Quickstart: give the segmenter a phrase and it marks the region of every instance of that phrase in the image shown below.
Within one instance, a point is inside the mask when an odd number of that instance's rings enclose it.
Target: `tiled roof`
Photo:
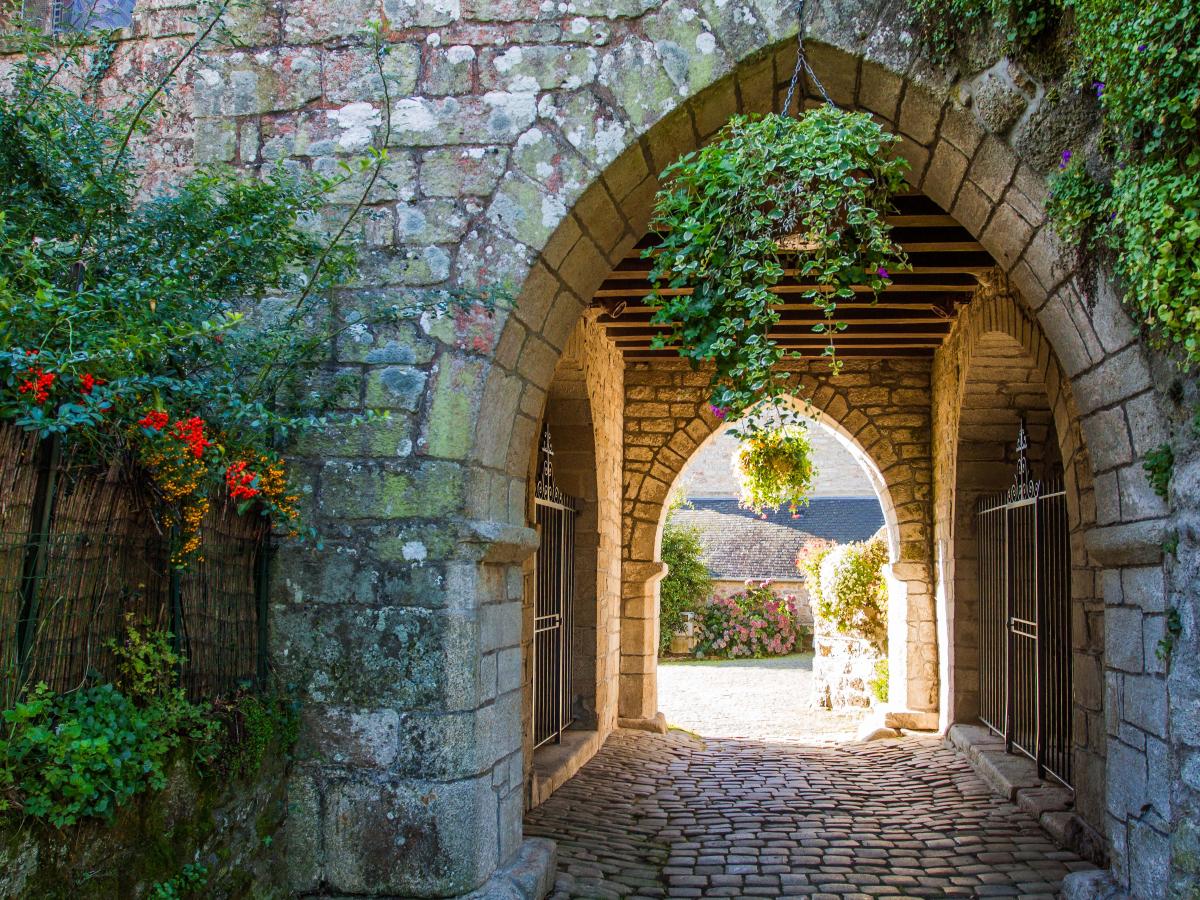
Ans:
[[[704,560],[715,579],[764,578],[794,580],[802,577],[794,563],[803,546],[833,541],[839,543],[866,540],[884,525],[881,507],[875,498],[813,498],[794,519],[786,507],[763,518],[738,506],[737,500],[729,498],[690,498],[690,507],[678,509],[672,522],[698,528],[704,548]]]

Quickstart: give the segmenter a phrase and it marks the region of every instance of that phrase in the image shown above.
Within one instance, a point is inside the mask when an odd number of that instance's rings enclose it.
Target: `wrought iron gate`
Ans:
[[[574,567],[576,500],[562,493],[555,482],[553,470],[553,451],[549,428],[545,427],[542,436],[539,471],[535,492],[536,520],[540,534],[540,543],[536,558],[533,711],[535,747],[560,739],[562,733],[571,723],[570,694],[571,640],[571,614],[574,596]]]
[[[1032,480],[1026,459],[1027,437],[1023,422],[1018,437],[1018,471],[1010,490],[981,499],[977,514],[979,561],[980,666],[981,720],[1005,739],[1008,751],[1018,750],[1036,760],[1040,777],[1049,775],[1071,787],[1070,563],[1069,532],[1065,495],[1060,482]]]

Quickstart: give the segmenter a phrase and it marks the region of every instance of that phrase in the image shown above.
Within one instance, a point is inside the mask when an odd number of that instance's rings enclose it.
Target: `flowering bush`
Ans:
[[[741,593],[725,598],[715,597],[701,613],[696,656],[743,657],[761,657],[786,654],[795,650],[802,634],[794,595],[779,596],[770,589],[767,582],[760,582]]]
[[[866,541],[831,546],[817,550],[798,561],[798,566],[806,573],[809,592],[814,602],[814,616],[830,623],[838,633],[866,638],[881,655],[886,651],[887,631],[887,591],[882,568],[888,561],[888,551],[885,541],[878,535]]]
[[[173,562],[180,567],[200,556],[200,528],[213,497],[229,495],[243,512],[262,512],[285,534],[303,534],[281,451],[301,431],[338,425],[346,428],[373,414],[330,420],[351,382],[327,377],[331,345],[344,330],[453,312],[491,315],[492,293],[418,291],[376,303],[352,297],[353,308],[338,310],[338,289],[354,271],[355,251],[346,238],[388,159],[388,80],[382,60],[388,49],[375,30],[375,67],[383,83],[385,119],[377,144],[334,179],[279,168],[252,175],[200,170],[166,188],[149,187],[130,144],[169,89],[182,57],[152,84],[127,84],[132,102],[124,109],[99,100],[97,60],[84,35],[57,34],[49,41],[37,29],[5,34],[6,49],[19,55],[0,88],[0,419],[60,444],[63,455],[104,467],[128,463],[149,480],[174,539]],[[361,195],[328,241],[313,228],[352,178],[365,183]],[[230,0],[225,0],[181,56],[190,56],[216,27]]]

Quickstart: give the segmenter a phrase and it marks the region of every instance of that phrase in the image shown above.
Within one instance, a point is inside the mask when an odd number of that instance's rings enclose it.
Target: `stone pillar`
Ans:
[[[553,880],[553,847],[522,841],[523,777],[521,738],[521,561],[537,547],[533,529],[489,522],[459,522],[446,531],[452,555],[434,563],[432,527],[424,533],[425,566],[411,566],[407,582],[393,581],[364,603],[374,578],[352,560],[344,567],[346,598],[322,601],[278,599],[274,607],[275,656],[283,678],[306,687],[298,761],[291,786],[287,841],[289,888],[297,893],[323,890],[339,894],[456,897],[486,886],[508,889],[515,883],[514,865],[544,888]],[[275,580],[289,590],[297,573],[289,565]],[[369,560],[373,571],[389,570],[380,560]],[[410,540],[405,555],[410,562],[418,550]]]
[[[658,586],[668,569],[663,562],[625,560],[623,567],[623,592],[621,630],[621,657],[618,712],[620,724],[624,727],[656,727],[652,723],[658,722],[656,675],[658,635]]]

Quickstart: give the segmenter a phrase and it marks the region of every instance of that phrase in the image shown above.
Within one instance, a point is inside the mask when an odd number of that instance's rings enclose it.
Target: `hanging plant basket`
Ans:
[[[791,423],[756,429],[744,437],[735,456],[735,470],[739,483],[739,505],[761,515],[768,509],[775,511],[786,504],[795,516],[799,507],[807,505],[817,472],[812,462],[812,449],[807,436],[807,428],[801,424]]]
[[[795,118],[776,114],[733,117],[713,143],[680,159],[665,171],[651,226],[662,242],[648,251],[654,290],[647,302],[658,308],[652,321],[663,328],[654,346],[672,346],[695,365],[712,364],[711,403],[718,418],[740,419],[754,406],[783,395],[787,376],[776,367],[789,353],[769,336],[779,317],[773,288],[789,276],[808,288],[799,294],[824,314],[813,331],[831,338],[823,353],[837,371],[834,335],[846,326],[835,318],[838,305],[856,298],[855,286],[866,286],[871,297],[887,285],[890,271],[904,266],[904,257],[892,239],[886,216],[892,209],[892,196],[902,188],[906,162],[891,155],[897,138],[883,130],[870,116],[829,105]]]

